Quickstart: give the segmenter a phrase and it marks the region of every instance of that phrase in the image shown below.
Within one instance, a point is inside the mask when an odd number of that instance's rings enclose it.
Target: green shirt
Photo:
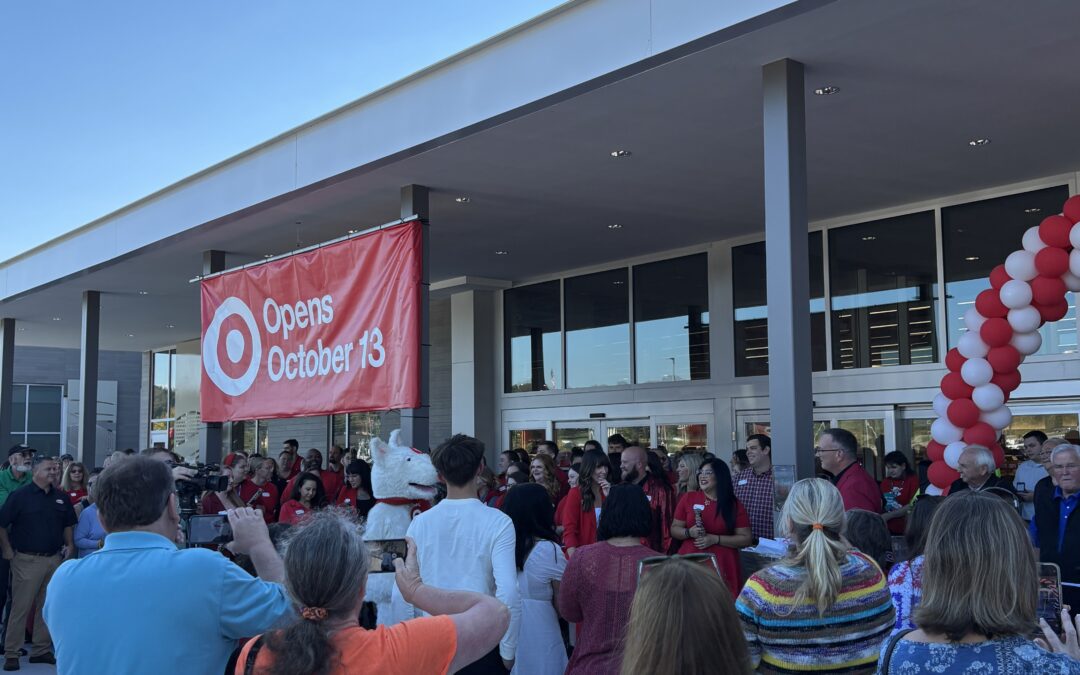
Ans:
[[[26,472],[21,479],[15,479],[13,469],[9,468],[0,472],[0,506],[2,506],[12,492],[20,487],[26,485],[31,482],[32,477],[30,472]]]

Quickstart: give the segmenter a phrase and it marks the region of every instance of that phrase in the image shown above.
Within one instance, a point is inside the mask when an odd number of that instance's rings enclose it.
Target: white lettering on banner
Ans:
[[[281,331],[283,339],[288,340],[289,334],[297,328],[305,328],[324,325],[332,322],[334,317],[332,296],[328,294],[321,297],[313,298],[306,301],[298,301],[295,305],[285,304],[279,304],[272,298],[267,298],[263,306],[263,322],[266,329],[270,334],[275,334]]]
[[[267,371],[271,381],[278,382],[283,378],[287,380],[322,377],[331,373],[338,374],[350,371],[350,355],[355,346],[352,342],[325,347],[319,338],[314,349],[307,349],[303,343],[298,345],[295,351],[286,352],[282,347],[275,345],[268,350]],[[382,343],[383,337],[381,330],[377,327],[365,332],[358,343],[362,348],[361,361],[361,368],[366,368],[369,364],[374,368],[380,367],[385,363],[386,353]]]

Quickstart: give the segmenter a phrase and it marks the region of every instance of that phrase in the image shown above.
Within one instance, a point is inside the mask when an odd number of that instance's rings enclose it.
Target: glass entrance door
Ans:
[[[586,421],[554,422],[554,428],[555,440],[560,452],[569,451],[574,447],[583,447],[585,442],[589,440],[599,440],[603,448],[607,444],[601,438],[601,425],[599,421],[590,420]]]
[[[652,422],[648,419],[631,419],[627,420],[603,420],[603,437],[600,442],[606,447],[606,439],[612,435],[619,434],[625,438],[628,446],[636,445],[645,448],[652,447]]]

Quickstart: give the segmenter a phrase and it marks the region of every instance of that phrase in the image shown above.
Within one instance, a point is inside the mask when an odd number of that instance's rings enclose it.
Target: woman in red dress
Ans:
[[[313,511],[322,509],[327,503],[326,493],[322,483],[316,475],[305,471],[297,476],[290,498],[280,506],[278,523],[294,524],[298,523]]]
[[[72,462],[64,472],[61,482],[61,488],[68,496],[73,506],[88,494],[87,483],[87,473],[84,464],[77,462]]]
[[[671,533],[674,538],[683,540],[678,553],[683,554],[704,552],[714,554],[722,577],[734,596],[738,596],[741,589],[741,572],[738,550],[751,545],[752,537],[749,518],[745,510],[735,497],[729,468],[721,459],[713,458],[703,462],[697,474],[700,490],[688,492],[681,498],[676,508]]]
[[[914,504],[914,497],[919,488],[918,477],[911,468],[906,456],[901,451],[893,451],[884,456],[884,462],[886,478],[881,482],[881,491],[885,501],[885,511],[882,517],[886,520],[890,533],[894,535],[903,535],[906,527],[906,518]]]
[[[596,533],[601,508],[611,488],[608,478],[611,468],[608,458],[602,451],[592,449],[585,452],[582,460],[578,486],[570,489],[564,500],[562,510],[564,532],[563,537],[568,556],[572,556],[576,548],[597,542]]]

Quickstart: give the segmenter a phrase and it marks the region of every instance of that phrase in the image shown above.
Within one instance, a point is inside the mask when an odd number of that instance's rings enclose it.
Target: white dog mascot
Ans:
[[[436,486],[438,475],[428,455],[399,443],[399,430],[394,430],[389,437],[389,445],[376,437],[371,440],[372,472],[371,476],[373,496],[377,501],[367,516],[363,539],[370,541],[403,539],[414,515],[427,508],[437,492]],[[379,624],[391,625],[413,617],[412,607],[406,603],[397,590],[393,574],[382,573],[368,575],[365,599],[377,605]]]

